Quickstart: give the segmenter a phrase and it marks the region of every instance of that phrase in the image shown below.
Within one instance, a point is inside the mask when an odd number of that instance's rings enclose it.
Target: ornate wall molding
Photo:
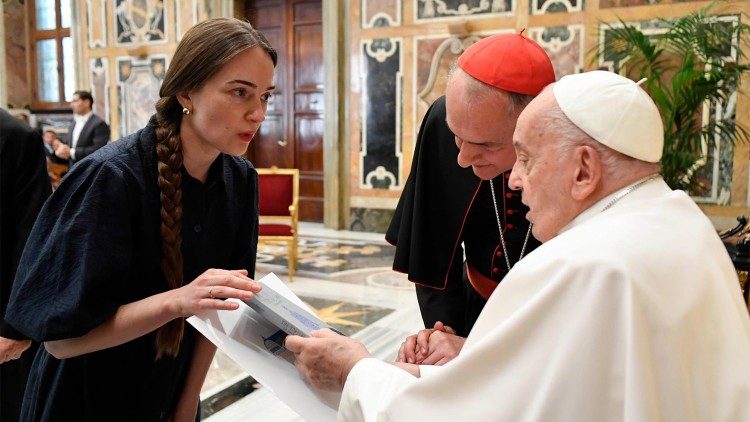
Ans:
[[[98,57],[89,59],[89,76],[91,93],[95,100],[93,111],[108,123],[111,123],[110,96],[109,63],[109,59],[105,57]]]
[[[166,16],[163,0],[116,0],[113,10],[115,23],[114,28],[114,35],[115,45],[161,44],[167,42],[167,22],[170,17]]]
[[[584,43],[584,25],[570,25],[566,26],[542,27],[529,28],[525,33],[537,42],[544,48],[551,60],[555,71],[556,79],[569,74],[577,73],[583,70],[585,50]]]
[[[515,10],[515,0],[413,0],[413,9],[415,14],[414,21],[418,23],[443,20],[462,19],[466,19],[470,17],[482,17],[505,16],[511,15]]]
[[[361,28],[392,27],[402,25],[402,0],[361,0]]]
[[[531,15],[539,15],[551,13],[563,13],[578,12],[582,11],[584,0],[531,0],[530,5],[529,3]]]

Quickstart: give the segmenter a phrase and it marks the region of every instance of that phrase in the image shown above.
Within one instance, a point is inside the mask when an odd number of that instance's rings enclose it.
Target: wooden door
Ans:
[[[248,152],[248,157],[257,168],[274,166],[300,169],[300,220],[323,222],[323,182],[324,84],[322,30],[322,0],[257,0],[246,2],[246,15],[250,22],[263,33],[279,54],[275,83],[277,88],[269,105],[266,118]]]

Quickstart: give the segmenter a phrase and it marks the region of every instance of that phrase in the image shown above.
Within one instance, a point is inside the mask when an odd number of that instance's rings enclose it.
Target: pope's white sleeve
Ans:
[[[348,376],[343,390],[338,413],[338,420],[349,422],[361,421],[370,422],[390,420],[384,412],[387,406],[394,398],[398,397],[402,390],[419,379],[404,370],[393,365],[374,358],[366,358],[358,362],[352,369]]]

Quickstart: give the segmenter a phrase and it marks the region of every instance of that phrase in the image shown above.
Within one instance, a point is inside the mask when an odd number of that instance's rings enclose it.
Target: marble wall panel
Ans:
[[[398,26],[402,24],[401,13],[402,7],[401,0],[361,0],[361,15],[362,19],[361,26],[363,28],[383,27]]]
[[[533,0],[529,3],[531,15],[540,15],[550,13],[559,13],[576,12],[581,11],[584,5],[584,0]]]
[[[733,168],[734,162],[734,146],[729,142],[718,142],[718,135],[715,140],[715,146],[711,148],[706,147],[706,156],[704,165],[697,171],[695,176],[706,189],[701,192],[694,192],[693,198],[696,202],[720,205],[729,205],[731,201]],[[722,120],[735,122],[737,91],[725,102],[716,102],[704,108],[704,122]]]
[[[89,60],[89,77],[91,88],[91,93],[95,100],[93,109],[94,113],[109,123],[111,122],[110,105],[109,59],[105,57],[101,58],[93,58]]]
[[[108,32],[106,14],[106,0],[89,0],[85,2],[86,12],[86,21],[88,44],[88,48],[102,48],[108,46],[107,36]]]
[[[711,187],[704,192],[697,193],[694,198],[697,202],[701,202],[720,205],[729,205],[732,200],[732,190],[734,166],[734,157],[735,147],[729,142],[715,142],[715,148],[707,148],[706,164],[698,171],[697,176],[705,185]],[[730,123],[730,127],[734,127],[737,117],[737,101],[739,93],[736,89],[726,101],[716,101],[704,107],[704,124],[713,121],[722,121]],[[728,39],[725,43],[723,59],[728,62],[736,62],[740,59],[737,47],[739,39]],[[736,25],[740,19],[738,15],[718,16],[718,24],[731,25]]]
[[[220,17],[222,16],[222,5],[224,0],[202,0],[203,7],[199,15],[199,21],[211,18]]]
[[[365,189],[401,189],[400,170],[402,163],[401,133],[402,85],[402,38],[381,38],[370,40],[362,40],[361,53],[363,74],[361,104],[361,137],[359,186]]]
[[[27,21],[26,2],[18,0],[3,1],[5,48],[5,60],[7,104],[1,106],[11,108],[26,108],[30,104],[29,89],[29,81],[27,75],[27,65],[26,56],[28,47],[26,37],[25,25]]]
[[[175,9],[174,13],[175,19],[175,32],[176,30],[175,38],[177,41],[181,40],[182,36],[186,31],[197,23],[198,23],[198,17],[200,13],[200,5],[198,0],[183,0],[181,1],[175,1],[174,5]]]
[[[114,33],[116,45],[127,45],[157,43],[165,43],[167,39],[167,32],[166,23],[169,18],[165,13],[163,0],[116,0],[114,10],[113,8],[115,22]]]
[[[468,37],[454,37],[434,39],[417,39],[415,49],[417,62],[416,67],[416,86],[417,93],[416,98],[418,103],[416,108],[426,110],[432,103],[436,99],[444,94],[450,69],[460,55],[466,48],[481,38],[477,36]]]
[[[155,112],[154,106],[159,97],[158,92],[167,67],[167,56],[159,54],[143,59],[139,59],[132,57],[117,57],[117,89],[119,102],[118,107],[118,112],[120,124],[120,135],[124,136],[142,128],[146,125],[149,119]]]
[[[512,0],[412,0],[415,13],[415,21],[419,22],[450,19],[465,19],[469,17],[485,17],[505,15],[512,13],[515,9],[515,2]]]

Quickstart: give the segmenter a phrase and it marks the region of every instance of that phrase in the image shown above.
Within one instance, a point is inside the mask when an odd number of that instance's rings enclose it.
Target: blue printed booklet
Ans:
[[[244,302],[268,321],[289,335],[297,335],[305,337],[309,337],[312,331],[330,327],[321,320],[314,314],[294,303],[286,297],[278,292],[270,285],[260,280],[259,282],[262,286],[261,291],[253,296],[251,300]]]

